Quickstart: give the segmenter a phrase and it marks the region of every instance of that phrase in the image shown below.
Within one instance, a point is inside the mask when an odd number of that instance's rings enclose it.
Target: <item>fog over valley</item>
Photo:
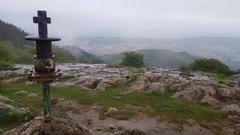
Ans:
[[[195,56],[220,59],[231,66],[236,67],[240,65],[240,49],[239,45],[240,25],[240,8],[239,10],[240,1],[236,0],[231,0],[227,1],[223,0],[194,0],[171,0],[167,1],[161,0],[100,0],[90,0],[86,1],[82,0],[72,0],[68,1],[62,0],[38,0],[34,1],[30,0],[9,0],[7,1],[2,1],[0,7],[0,19],[13,24],[30,34],[37,34],[37,25],[32,23],[32,16],[36,16],[36,10],[44,10],[48,11],[48,16],[51,16],[53,22],[49,26],[49,35],[60,37],[62,40],[56,44],[63,46],[74,46],[96,55],[112,54],[116,54],[131,50],[150,49],[165,49],[179,52],[183,51]]]
[[[105,36],[109,37],[139,37],[162,38],[182,38],[204,36],[239,37],[240,33],[240,27],[239,8],[240,2],[237,0],[224,1],[226,0],[194,0],[171,0],[167,1],[161,0],[113,0],[90,0],[86,1],[82,0],[72,0],[68,1],[64,0],[38,0],[34,1],[30,0],[8,0],[6,1],[2,1],[0,7],[0,18],[5,21],[12,23],[22,28],[29,33],[36,33],[36,25],[32,24],[32,16],[34,16],[39,9],[48,11],[48,15],[52,17],[52,24],[49,28],[49,34],[60,36],[63,40],[63,42],[74,38],[81,37]]]

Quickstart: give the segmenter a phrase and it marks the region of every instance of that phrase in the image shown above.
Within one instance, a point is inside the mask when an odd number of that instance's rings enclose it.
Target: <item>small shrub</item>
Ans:
[[[212,59],[212,58],[210,59],[200,59],[195,61],[186,68],[184,69],[188,69],[194,71],[202,71],[212,73],[223,74],[227,75],[226,74],[230,73],[230,68],[228,66],[216,59]]]
[[[220,84],[224,84],[225,82],[233,79],[233,78],[230,77],[223,74],[215,74],[214,75],[213,74],[214,80],[218,81]]]
[[[8,63],[10,62],[0,61],[0,70],[5,70],[9,69],[13,67],[12,64]]]
[[[14,52],[13,54],[14,51],[11,44],[7,42],[0,42],[0,61],[12,61],[14,57]]]
[[[145,65],[144,62],[143,55],[135,52],[129,52],[125,53],[125,55],[121,63],[121,65],[134,67],[139,68],[143,67]]]

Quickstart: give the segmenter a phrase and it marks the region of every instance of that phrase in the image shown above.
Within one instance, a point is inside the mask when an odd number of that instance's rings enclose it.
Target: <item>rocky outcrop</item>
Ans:
[[[171,91],[173,93],[172,98],[183,100],[192,101],[199,101],[207,104],[215,108],[221,109],[229,105],[239,102],[240,98],[240,89],[238,81],[235,80],[227,82],[224,84],[220,84],[214,80],[211,74],[200,72],[186,73],[174,70],[157,68],[141,69],[140,73],[138,69],[130,68],[119,68],[109,67],[105,64],[66,64],[57,66],[63,71],[63,77],[71,76],[70,78],[65,80],[61,82],[56,82],[51,85],[58,87],[69,86],[79,86],[85,89],[93,91],[98,91],[105,90],[109,86],[113,84],[122,83],[131,81],[130,85],[124,91],[125,93],[138,92],[148,92],[157,91],[163,94],[167,91]],[[18,67],[16,71],[12,72],[6,71],[0,71],[0,77],[8,78],[8,83],[13,82],[10,80],[17,80],[17,77],[22,77],[31,68],[28,66],[23,66]]]
[[[239,115],[240,117],[240,109],[239,105],[235,104],[231,104],[226,106],[221,110],[228,112],[233,115]]]
[[[124,131],[119,135],[146,135],[143,131],[134,129],[135,130],[128,130]]]
[[[73,111],[78,111],[79,107],[79,104],[78,103],[71,100],[63,100],[65,99],[58,101],[57,102],[53,107],[54,111],[61,112],[65,112],[70,110]]]
[[[19,104],[12,100],[4,96],[0,95],[0,114],[3,114],[1,115],[0,116],[0,117],[5,115],[9,115],[13,113],[18,113],[16,114],[24,115],[30,112],[29,108],[25,108],[20,106]]]
[[[64,86],[80,86],[86,89],[91,90],[103,90],[108,86],[112,84],[120,83],[125,82],[130,79],[131,79],[131,72],[124,68],[108,68],[107,65],[103,64],[88,65],[86,64],[77,64],[79,65],[74,65],[66,67],[63,67],[63,76],[74,76],[74,78],[67,80],[63,82],[59,82],[53,83],[53,86],[63,87]]]
[[[123,92],[124,93],[139,92],[151,92],[156,91],[162,94],[166,94],[166,91],[172,93],[172,97],[180,100],[197,101],[204,103],[214,108],[220,109],[227,112],[232,116],[234,116],[233,121],[239,119],[240,113],[239,101],[240,99],[240,88],[238,82],[234,81],[228,82],[224,84],[220,84],[212,78],[210,74],[198,72],[194,73],[185,73],[178,71],[167,69],[155,68],[147,69],[143,68],[140,73],[138,69],[119,68],[109,67],[104,64],[97,64],[93,65],[83,64],[76,64],[74,65],[59,65],[59,68],[63,70],[63,80],[52,84],[54,87],[74,86],[78,86],[90,91],[103,91],[110,85],[115,84],[129,82]],[[177,127],[174,127],[160,123],[157,128],[151,129],[158,122],[150,120],[148,124],[146,119],[142,120],[142,116],[138,121],[132,121],[132,123],[124,127],[123,125],[129,122],[123,123],[116,120],[98,120],[99,116],[92,115],[90,112],[86,112],[86,116],[72,116],[75,118],[81,117],[79,121],[86,121],[85,125],[97,135],[107,135],[111,134],[115,135],[138,135],[149,134],[153,135],[164,134],[179,134],[179,131],[172,130]],[[93,133],[77,123],[69,119],[55,119],[50,123],[43,122],[42,118],[38,117],[30,122],[4,134],[9,135],[14,135],[16,134],[21,135],[36,134],[34,135],[43,134],[80,134],[84,135]],[[0,77],[5,78],[2,83],[7,84],[18,81],[27,81],[23,79],[26,75],[28,70],[30,69],[28,66],[21,68],[19,68],[15,71],[0,71]],[[81,106],[76,102],[69,100],[57,100],[56,102],[52,98],[54,111],[67,112],[79,112]],[[30,109],[18,106],[11,100],[6,97],[0,95],[0,113],[6,111],[6,115],[10,111],[26,114]],[[191,134],[193,129],[197,135],[197,132],[202,131],[206,131],[198,134],[206,134],[210,135],[213,134],[209,131],[196,124],[194,128],[186,125],[184,130],[185,134]],[[32,97],[37,96],[36,93],[32,93],[24,91],[15,92],[15,96],[21,96]],[[110,107],[105,113],[108,114],[114,113],[119,111],[118,109]],[[134,110],[138,110],[137,106],[135,106],[128,104],[125,108],[134,108]],[[235,129],[239,129],[239,122],[235,122]],[[121,99],[121,96],[114,96],[113,99]],[[144,128],[149,125],[149,129],[144,129]],[[118,125],[112,125],[112,123],[118,123]],[[133,126],[131,129],[127,128]]]
[[[205,103],[215,108],[220,108],[220,104],[221,105],[219,101],[218,100],[214,98],[209,95],[205,95],[201,100],[202,103]]]
[[[49,122],[44,122],[44,119],[41,117],[36,117],[35,119],[27,123],[5,133],[2,135],[92,135],[92,133],[87,129],[83,126],[76,122],[70,119],[65,119],[55,118]]]
[[[28,74],[29,69],[22,67],[18,67],[14,70],[12,70],[0,71],[0,79],[4,79],[18,77],[26,76],[27,72]]]

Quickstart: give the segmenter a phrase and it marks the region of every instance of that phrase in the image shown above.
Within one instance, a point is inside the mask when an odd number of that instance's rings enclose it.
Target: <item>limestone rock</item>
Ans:
[[[238,134],[236,133],[240,133],[240,124],[235,124],[237,125],[233,125],[234,130],[235,128],[235,133]]]
[[[201,99],[202,104],[203,103],[206,103],[211,106],[215,108],[220,108],[220,102],[216,99],[208,95],[207,95],[205,96]]]
[[[87,80],[81,85],[83,86],[90,89],[96,89],[98,85],[101,81],[102,79],[95,78],[91,78]]]
[[[36,117],[35,119],[27,123],[9,131],[3,134],[4,135],[92,135],[92,133],[87,129],[85,127],[70,119],[67,119],[53,118],[53,120],[47,123],[46,123],[42,117]]]
[[[75,110],[79,108],[79,107],[78,103],[71,100],[64,100],[59,102],[53,106],[55,111],[61,112],[65,112],[71,110]]]
[[[146,135],[143,131],[135,129],[131,130],[127,130],[123,131],[120,135]]]
[[[21,96],[26,96],[30,93],[26,91],[17,91],[19,92],[15,92],[14,95]]]
[[[182,91],[177,92],[172,96],[173,98],[182,99],[189,101],[193,101],[200,100],[204,97],[204,93],[203,92],[200,88],[202,86],[191,86],[193,87],[189,87]]]
[[[149,85],[144,81],[138,81],[134,82],[128,89],[128,92],[136,92],[134,91],[140,92],[144,92],[145,90],[145,92],[149,90]]]
[[[118,109],[111,107],[107,110],[106,114],[107,113],[108,114],[109,113],[113,113],[118,111]]]
[[[151,83],[150,85],[149,83],[149,88],[147,88],[151,91],[158,91],[162,94],[166,93],[165,92],[165,87],[163,83]]]
[[[222,110],[230,113],[231,114],[236,115],[240,115],[240,109],[239,105],[236,104],[233,104],[225,106]]]
[[[22,114],[26,114],[30,111],[29,108],[26,108],[19,106],[19,104],[10,99],[8,99],[8,98],[1,95],[0,96],[0,112],[3,114],[10,114],[14,112],[15,113]]]
[[[14,101],[4,96],[0,95],[0,102],[14,102]]]
[[[232,100],[235,96],[235,90],[225,87],[221,88],[219,88],[217,92],[219,98],[221,98],[225,100],[226,101]]]
[[[35,93],[32,92],[28,94],[27,97],[34,97],[39,96]]]
[[[0,130],[0,135],[4,132],[1,128]]]

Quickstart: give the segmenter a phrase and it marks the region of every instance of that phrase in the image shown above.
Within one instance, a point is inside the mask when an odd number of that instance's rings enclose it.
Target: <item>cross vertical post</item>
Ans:
[[[43,95],[43,107],[44,117],[46,122],[51,120],[51,113],[50,92],[50,83],[54,81],[59,79],[61,75],[61,71],[55,69],[55,57],[52,53],[52,41],[58,41],[61,39],[57,38],[52,38],[48,37],[47,23],[48,24],[52,23],[51,22],[51,18],[47,17],[47,12],[45,11],[37,11],[38,15],[37,17],[33,17],[33,23],[37,23],[38,25],[38,36],[36,37],[32,37],[28,36],[24,38],[27,40],[34,41],[36,42],[36,56],[34,56],[34,71],[30,71],[28,75],[29,80],[32,81],[37,81],[42,83]]]
[[[50,83],[48,82],[42,82],[43,90],[43,102],[44,110],[43,108],[44,113],[44,117],[47,118],[51,118],[51,109],[50,94]]]

